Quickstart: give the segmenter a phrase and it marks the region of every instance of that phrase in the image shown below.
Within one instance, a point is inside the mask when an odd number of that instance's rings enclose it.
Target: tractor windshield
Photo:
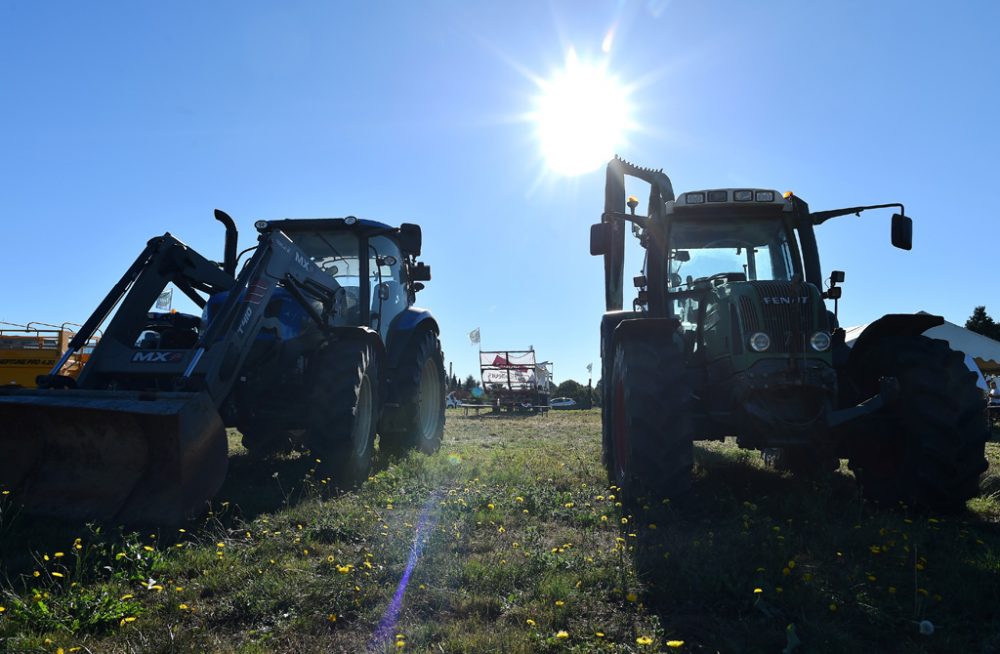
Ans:
[[[714,276],[725,276],[731,281],[742,280],[790,280],[800,267],[792,243],[791,230],[781,216],[763,218],[746,217],[715,219],[678,218],[673,222],[670,233],[669,268],[668,288],[673,291],[684,291]]]
[[[309,232],[294,232],[288,235],[317,266],[336,279],[343,286],[359,286],[360,277],[359,240],[355,234],[347,231],[311,231]]]

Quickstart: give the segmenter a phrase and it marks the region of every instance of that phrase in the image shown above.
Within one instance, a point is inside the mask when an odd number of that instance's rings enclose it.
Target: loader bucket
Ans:
[[[21,501],[29,513],[71,520],[112,521],[129,524],[177,524],[203,511],[224,480],[227,466],[227,439],[223,422],[207,393],[146,393],[123,391],[63,390],[0,390],[0,486],[12,491],[15,501]]]

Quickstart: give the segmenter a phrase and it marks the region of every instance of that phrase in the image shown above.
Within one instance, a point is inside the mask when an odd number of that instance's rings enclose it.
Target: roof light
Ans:
[[[345,218],[344,219],[344,224],[350,226],[356,224],[358,219],[354,216],[349,216]]]
[[[753,200],[753,190],[734,190],[733,195],[735,201],[742,202],[747,202]]]
[[[775,198],[775,194],[774,191],[755,191],[755,200],[758,202],[773,202]]]
[[[707,193],[708,202],[727,202],[727,190],[714,190]]]
[[[254,223],[255,230],[262,231],[268,228],[268,221],[264,220],[259,220]]]
[[[685,193],[685,200],[686,204],[701,204],[705,202],[705,193],[701,192],[696,192],[692,193]]]
[[[794,194],[792,191],[787,191],[783,193],[783,198],[787,199],[795,195]]]

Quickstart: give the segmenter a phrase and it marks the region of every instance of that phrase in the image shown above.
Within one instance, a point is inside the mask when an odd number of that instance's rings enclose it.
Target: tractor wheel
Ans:
[[[618,484],[614,465],[611,407],[614,400],[614,386],[610,381],[614,354],[612,350],[602,357],[601,412],[602,424],[602,463],[605,468],[609,484]]]
[[[623,497],[630,501],[645,497],[655,501],[678,497],[689,489],[693,457],[693,444],[689,405],[689,392],[681,344],[668,339],[624,335],[614,346],[609,404],[606,414],[610,423],[610,464],[614,479]]]
[[[404,355],[394,382],[396,386],[396,396],[399,406],[387,414],[380,430],[380,450],[391,455],[400,455],[411,449],[415,449],[425,454],[433,454],[440,448],[445,423],[445,388],[446,384],[443,355],[437,335],[429,330],[417,336]]]
[[[362,342],[343,341],[324,348],[316,362],[318,369],[313,381],[315,385],[310,405],[312,413],[306,438],[313,455],[320,460],[319,469],[322,474],[329,474],[337,488],[348,489],[357,487],[368,477],[372,466],[374,445],[380,405],[378,363],[377,356],[372,346]]]
[[[934,509],[956,508],[978,493],[979,476],[987,467],[985,444],[989,436],[983,397],[976,385],[975,376],[965,365],[963,355],[951,349],[947,342],[917,335],[886,337],[877,342],[850,373],[861,394],[867,397],[877,393],[880,377],[896,377],[900,386],[900,398],[888,411],[885,430],[854,439],[849,445],[849,464],[867,497],[885,502],[900,501]]]

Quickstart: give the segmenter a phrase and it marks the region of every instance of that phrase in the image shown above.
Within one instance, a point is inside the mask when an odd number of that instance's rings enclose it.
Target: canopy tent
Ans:
[[[973,358],[976,364],[984,374],[1000,374],[1000,342],[966,329],[946,320],[942,325],[927,330],[924,334],[929,337],[948,341],[952,349],[960,351]],[[870,323],[846,328],[846,342],[850,347]]]

